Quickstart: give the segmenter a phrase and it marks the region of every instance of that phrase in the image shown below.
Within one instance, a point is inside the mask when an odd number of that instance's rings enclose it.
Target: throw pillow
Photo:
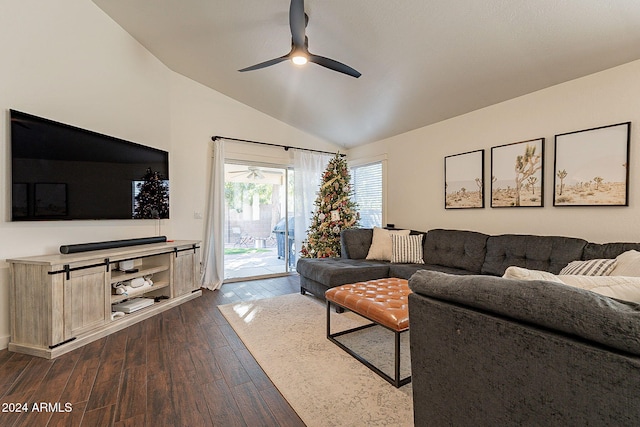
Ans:
[[[560,275],[559,278],[567,285],[587,290],[609,297],[632,302],[640,303],[640,277],[610,276],[598,276],[568,275],[564,276]]]
[[[616,259],[591,259],[593,260],[581,261],[575,261],[571,262],[559,272],[560,275],[575,275],[598,276],[607,276],[614,268],[616,264]]]
[[[623,253],[619,255],[616,259],[616,265],[613,270],[610,274],[610,276],[640,276],[640,252],[635,250],[631,250]]]
[[[422,242],[423,236],[422,234],[416,235],[399,235],[391,234],[392,246],[392,252],[391,263],[405,263],[424,264],[423,257],[423,246]]]
[[[392,244],[391,235],[393,234],[409,236],[410,230],[389,230],[377,227],[374,226],[372,243],[369,249],[369,251],[366,257],[367,260],[377,260],[390,261],[392,256]]]
[[[509,266],[505,271],[503,278],[511,279],[524,280],[542,280],[563,283],[557,276],[549,272],[538,270],[530,270],[525,268],[514,266]]]

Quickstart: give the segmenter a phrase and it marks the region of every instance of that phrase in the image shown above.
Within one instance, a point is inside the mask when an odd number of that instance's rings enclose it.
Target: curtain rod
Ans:
[[[279,144],[256,141],[241,139],[227,137],[221,136],[214,136],[211,138],[213,142],[220,139],[224,139],[232,141],[248,143],[263,145],[269,146],[280,147],[287,151],[291,149],[328,154],[334,155],[337,154],[342,157],[347,156],[344,154],[331,152],[312,149],[295,147],[283,145]]]

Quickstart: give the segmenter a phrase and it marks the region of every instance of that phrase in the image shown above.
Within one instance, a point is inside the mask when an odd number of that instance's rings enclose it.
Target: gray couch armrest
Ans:
[[[608,347],[640,356],[640,305],[619,301],[588,291],[553,282],[513,280],[490,276],[481,276],[475,275],[461,276],[423,270],[416,273],[411,277],[409,284],[413,292],[440,300],[473,308],[526,323],[576,336]]]

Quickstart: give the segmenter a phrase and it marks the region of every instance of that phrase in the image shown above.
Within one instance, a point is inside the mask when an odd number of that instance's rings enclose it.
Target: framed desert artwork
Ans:
[[[445,157],[444,167],[445,171],[445,209],[484,208],[484,149],[480,150],[453,155]]]
[[[554,206],[628,206],[628,193],[630,129],[631,122],[617,124],[557,135],[555,137],[554,188]]]
[[[491,148],[491,207],[544,207],[544,160],[544,138],[530,140],[498,146]]]

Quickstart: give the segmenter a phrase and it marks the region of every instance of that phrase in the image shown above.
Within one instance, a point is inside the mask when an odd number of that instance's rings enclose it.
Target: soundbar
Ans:
[[[108,249],[131,246],[142,245],[146,244],[166,242],[167,240],[166,236],[158,236],[156,237],[152,237],[129,239],[109,241],[66,245],[60,246],[60,253],[65,254],[75,253],[88,251]]]

